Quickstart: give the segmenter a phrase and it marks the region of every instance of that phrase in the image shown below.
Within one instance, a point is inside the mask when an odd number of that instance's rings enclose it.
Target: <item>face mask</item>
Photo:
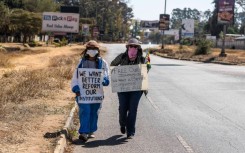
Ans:
[[[94,57],[98,54],[98,50],[87,50],[87,52],[86,55],[87,53],[90,57]]]
[[[137,48],[130,48],[129,46],[128,53],[129,58],[131,61],[136,59],[138,50]]]

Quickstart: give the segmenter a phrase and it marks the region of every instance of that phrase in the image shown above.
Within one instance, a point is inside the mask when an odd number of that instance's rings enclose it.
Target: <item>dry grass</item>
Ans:
[[[0,67],[11,67],[12,65],[10,61],[11,58],[12,57],[8,56],[8,54],[1,52],[0,53]]]
[[[60,114],[64,115],[70,108],[65,108],[62,106],[51,107],[48,102],[55,100],[55,96],[59,95],[63,91],[65,90],[68,81],[70,81],[75,62],[77,61],[75,57],[65,57],[56,57],[50,60],[50,66],[44,69],[38,70],[14,70],[5,72],[0,80],[0,123],[0,136],[3,138],[0,140],[0,144],[7,146],[5,144],[13,145],[17,144],[19,145],[23,143],[28,139],[23,136],[32,131],[38,129],[45,115]],[[35,121],[36,124],[29,124]]]
[[[69,57],[64,58],[63,56],[58,56],[51,59],[50,62],[49,67],[56,67],[67,66],[71,66],[75,64],[76,64],[77,61],[79,56],[78,55],[74,55]]]
[[[196,61],[220,63],[231,64],[241,65],[245,65],[245,50],[238,50],[226,49],[226,51],[227,57],[219,57],[221,50],[220,48],[212,48],[211,51],[213,51],[209,54],[205,55],[194,55],[194,52],[196,47],[194,46],[183,46],[181,49],[179,45],[166,45],[164,50],[159,50],[159,51],[154,54],[156,54],[160,56],[173,58],[178,59],[191,60]],[[160,49],[160,47],[157,48]]]
[[[46,98],[52,96],[57,90],[64,89],[65,80],[70,80],[72,76],[72,67],[75,63],[75,59],[73,58],[56,57],[56,58],[50,60],[50,64],[51,66],[45,69],[39,70],[30,71],[26,70],[13,71],[5,72],[2,77],[0,81],[1,86],[0,87],[0,103],[1,101],[0,110],[6,103],[12,103],[19,104],[23,102],[31,99]],[[0,112],[1,116],[5,113],[1,113]]]
[[[12,52],[0,51],[0,67],[6,68],[11,67],[13,67],[13,63],[12,65],[11,60],[15,58],[16,57],[20,57],[25,55],[29,55],[38,54],[44,53],[49,51],[48,49],[44,49],[40,48],[32,49],[25,48],[20,51],[16,51]]]

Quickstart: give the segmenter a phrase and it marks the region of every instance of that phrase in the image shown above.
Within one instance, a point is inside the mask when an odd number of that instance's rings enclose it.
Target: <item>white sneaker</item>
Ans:
[[[89,135],[88,133],[88,138],[95,138],[95,137],[94,133],[90,133]]]

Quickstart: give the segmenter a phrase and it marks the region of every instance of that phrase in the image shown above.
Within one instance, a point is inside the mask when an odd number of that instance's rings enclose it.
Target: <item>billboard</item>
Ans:
[[[234,18],[234,12],[235,0],[218,0],[218,23],[223,24],[233,24]]]
[[[89,30],[89,25],[87,24],[83,24],[82,27],[82,33],[83,35],[87,35],[91,32],[89,32],[90,28]]]
[[[142,20],[140,23],[140,27],[143,28],[148,28],[146,29],[154,28],[158,28],[159,26],[159,21],[157,20],[150,21],[148,20]]]
[[[181,23],[182,32],[182,36],[186,38],[190,38],[194,37],[194,19],[182,19],[182,25]]]
[[[164,31],[164,35],[170,35],[174,36],[175,41],[179,40],[179,29],[172,29]]]
[[[169,30],[170,19],[170,15],[168,14],[160,14],[159,26],[159,30]]]
[[[79,12],[79,7],[75,6],[60,6],[60,12],[65,13],[79,13],[80,11]]]
[[[99,34],[99,27],[98,26],[94,26],[92,30],[93,37],[97,37]]]
[[[45,12],[43,13],[42,22],[42,31],[45,32],[61,32],[78,33],[79,31],[79,14],[71,13],[65,13],[49,12]]]

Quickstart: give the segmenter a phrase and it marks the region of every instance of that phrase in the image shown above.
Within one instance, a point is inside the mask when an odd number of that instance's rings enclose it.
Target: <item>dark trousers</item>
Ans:
[[[135,127],[137,114],[137,110],[140,99],[142,95],[142,91],[133,91],[131,92],[122,92],[118,93],[119,101],[119,122],[121,127],[125,127],[126,125],[127,130],[127,134],[130,135],[134,135],[135,133]]]

